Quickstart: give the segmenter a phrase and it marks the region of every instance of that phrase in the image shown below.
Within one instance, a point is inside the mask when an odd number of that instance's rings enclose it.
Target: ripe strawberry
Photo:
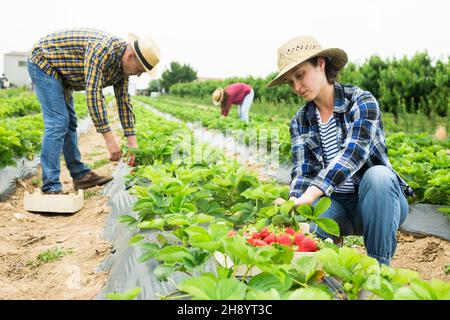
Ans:
[[[259,233],[262,239],[268,236],[269,234],[268,228],[264,228],[259,232],[261,233]]]
[[[258,246],[266,246],[268,245],[265,241],[261,240],[255,239],[253,245]]]
[[[292,245],[292,243],[290,237],[287,235],[281,235],[276,237],[276,242],[280,243],[281,244],[288,245],[288,246]]]
[[[237,234],[237,232],[233,230],[232,230],[228,233],[228,237],[232,237]]]
[[[250,239],[246,239],[248,240],[246,241],[254,246],[265,246],[269,245],[265,242],[261,240],[252,238],[248,238]]]
[[[295,230],[289,227],[286,227],[285,230],[286,233],[292,235],[293,235],[297,232]]]
[[[263,239],[266,243],[270,244],[274,242],[276,242],[276,235],[273,233],[271,233]]]
[[[294,243],[298,246],[300,246],[302,241],[305,237],[304,234],[300,233],[296,233],[294,237]]]
[[[251,237],[251,238],[256,239],[262,239],[261,234],[257,232],[255,232]]]
[[[301,241],[301,243],[299,246],[300,251],[303,252],[313,252],[317,251],[317,246],[315,242],[311,239],[306,237]]]

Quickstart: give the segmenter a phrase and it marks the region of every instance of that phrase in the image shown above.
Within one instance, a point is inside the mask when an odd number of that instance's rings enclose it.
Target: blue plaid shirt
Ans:
[[[330,163],[325,163],[321,143],[315,103],[311,101],[298,111],[292,119],[290,127],[293,167],[291,174],[292,180],[290,190],[290,196],[299,197],[309,186],[313,185],[323,191],[326,196],[330,196],[337,188],[345,183],[349,177],[357,188],[365,171],[369,168],[376,165],[383,165],[391,169],[396,175],[403,192],[406,197],[415,195],[413,191],[408,185],[393,169],[388,158],[387,151],[380,110],[378,103],[371,93],[351,85],[342,85],[334,82],[334,109],[333,113],[336,120],[338,153]]]

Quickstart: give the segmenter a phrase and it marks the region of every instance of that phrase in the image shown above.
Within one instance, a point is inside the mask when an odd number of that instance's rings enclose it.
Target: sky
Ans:
[[[58,0],[20,1],[2,0],[0,24],[0,73],[3,69],[3,54],[12,51],[28,51],[39,38],[59,29],[82,27],[90,27],[104,30],[126,39],[129,31],[141,36],[148,35],[160,46],[162,58],[157,70],[159,75],[168,67],[171,61],[187,63],[197,71],[199,77],[224,78],[232,76],[247,76],[264,77],[277,69],[276,53],[279,46],[296,36],[307,35],[315,37],[324,48],[338,47],[346,51],[351,62],[360,63],[375,53],[385,58],[410,56],[419,51],[426,51],[435,59],[446,59],[450,52],[450,1],[442,0],[324,0],[320,1],[290,0],[228,0],[224,1],[212,0],[120,0],[80,0],[74,1]],[[134,79],[138,88],[146,87],[150,79],[146,74]]]

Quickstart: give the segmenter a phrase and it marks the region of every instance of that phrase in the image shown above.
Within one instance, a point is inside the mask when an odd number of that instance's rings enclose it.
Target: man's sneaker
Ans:
[[[59,190],[57,191],[44,191],[43,194],[46,195],[66,195],[69,193],[65,192],[61,191],[63,190]]]
[[[73,180],[74,184],[74,188],[75,190],[82,189],[87,189],[98,185],[102,185],[112,180],[114,178],[111,176],[102,176],[98,175],[92,171],[88,173],[83,177],[83,178],[75,180],[76,179]]]

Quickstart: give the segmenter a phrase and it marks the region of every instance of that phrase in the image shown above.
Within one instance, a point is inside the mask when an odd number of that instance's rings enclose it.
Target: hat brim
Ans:
[[[348,61],[347,54],[342,49],[336,48],[332,48],[328,49],[324,49],[310,56],[305,57],[286,66],[286,67],[279,71],[278,75],[267,85],[268,89],[278,85],[283,84],[283,80],[284,75],[300,64],[312,58],[318,57],[322,56],[331,58],[330,62],[337,70],[341,70],[345,66]]]
[[[157,77],[157,73],[156,67],[155,67],[150,70],[145,66],[139,57],[139,56],[135,50],[133,43],[135,41],[139,39],[139,37],[135,34],[130,32],[129,34],[128,32],[128,39],[132,49],[141,65],[149,76],[153,78]]]
[[[215,106],[219,106],[221,104],[223,97],[224,92],[222,88],[219,92],[220,92],[220,96],[218,100],[215,100],[213,97],[212,101],[213,99],[213,103]]]

